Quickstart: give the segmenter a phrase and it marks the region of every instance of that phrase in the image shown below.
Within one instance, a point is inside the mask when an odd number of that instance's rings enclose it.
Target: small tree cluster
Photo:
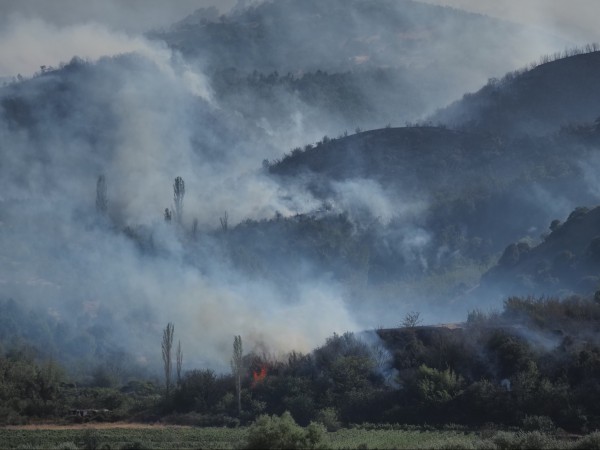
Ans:
[[[299,426],[294,420],[291,414],[286,411],[280,417],[276,416],[262,415],[252,424],[248,431],[247,442],[246,448],[251,449],[311,449],[318,448],[322,442],[325,434],[325,429],[321,424],[312,423],[305,429]]]

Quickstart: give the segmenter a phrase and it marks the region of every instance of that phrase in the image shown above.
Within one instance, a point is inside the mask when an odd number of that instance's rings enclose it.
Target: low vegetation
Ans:
[[[0,438],[3,448],[72,450],[81,449],[118,449],[122,450],[167,449],[228,449],[253,448],[270,449],[291,448],[366,449],[388,448],[405,449],[485,449],[494,450],[549,449],[581,450],[598,448],[600,441],[600,433],[594,433],[583,436],[572,436],[539,432],[486,430],[475,432],[448,429],[444,430],[408,427],[355,427],[332,432],[317,432],[315,427],[299,428],[287,414],[281,417],[268,417],[267,421],[279,424],[279,429],[271,430],[272,423],[264,429],[265,423],[262,417],[253,426],[233,429],[176,427],[142,427],[136,426],[108,428],[93,427],[80,429],[0,429]],[[259,430],[268,434],[258,436],[253,434]]]
[[[156,380],[131,379],[104,387],[102,376],[79,381],[54,361],[41,361],[23,349],[5,350],[0,362],[0,420],[7,425],[35,423],[41,420],[67,424],[111,422],[129,420],[175,425],[214,426],[236,429],[249,424],[250,445],[257,447],[267,445],[261,439],[279,439],[278,433],[294,435],[286,446],[317,446],[327,431],[333,433],[358,424],[379,424],[385,427],[400,423],[421,427],[427,424],[440,428],[452,422],[462,430],[518,428],[534,434],[590,433],[600,427],[600,347],[592,338],[600,320],[600,305],[595,298],[513,298],[506,300],[503,311],[487,314],[473,310],[465,324],[449,327],[420,326],[417,313],[410,313],[405,320],[406,327],[361,334],[334,335],[310,354],[291,353],[284,361],[253,353],[244,354],[240,361],[240,405],[237,399],[235,377],[205,369],[186,371],[168,390]]]

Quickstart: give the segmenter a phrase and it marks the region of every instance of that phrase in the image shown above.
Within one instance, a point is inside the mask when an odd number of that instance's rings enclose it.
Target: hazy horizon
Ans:
[[[123,41],[138,40],[145,31],[167,27],[200,8],[214,6],[223,13],[241,5],[253,3],[252,0],[179,0],[175,2],[166,2],[162,0],[115,0],[84,2],[73,0],[54,0],[50,2],[41,2],[33,0],[3,0],[0,4],[0,56],[0,77],[14,76],[19,73],[29,76],[43,65],[56,65],[61,62],[66,62],[75,55],[85,58],[96,59],[101,56],[140,49],[140,43],[123,45]],[[594,18],[600,14],[600,3],[589,0],[579,0],[567,3],[560,0],[507,0],[500,3],[490,0],[429,0],[422,2],[453,7],[537,28],[551,36],[556,36],[576,46],[600,40],[600,33],[596,28]],[[25,56],[16,54],[20,48],[27,48],[32,54]],[[83,33],[82,28],[93,29],[93,33]],[[50,35],[60,37],[56,39],[44,39]],[[107,42],[98,45],[98,37]]]

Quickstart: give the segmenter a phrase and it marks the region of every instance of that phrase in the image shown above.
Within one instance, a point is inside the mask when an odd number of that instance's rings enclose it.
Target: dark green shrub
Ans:
[[[418,396],[427,404],[443,403],[451,400],[461,393],[464,382],[461,376],[457,375],[454,371],[448,369],[441,371],[421,365],[418,370],[416,384]]]
[[[248,431],[246,448],[251,449],[300,449],[317,448],[323,438],[325,431],[322,425],[312,423],[305,429],[296,424],[293,418],[289,412],[285,412],[281,417],[265,415],[260,416],[250,427]]]
[[[595,432],[583,437],[577,441],[573,447],[573,449],[580,450],[588,449],[591,450],[600,450],[600,432]]]
[[[526,416],[523,420],[523,429],[526,431],[538,431],[546,433],[550,433],[555,431],[555,427],[554,423],[550,417],[544,416]]]
[[[516,437],[514,433],[500,431],[490,440],[495,444],[499,450],[503,450],[518,449],[518,442]]]
[[[540,449],[549,449],[560,448],[562,447],[557,441],[546,435],[537,431],[532,432],[522,432],[516,433],[500,432],[491,440],[499,450]]]
[[[339,419],[338,413],[336,409],[331,407],[320,410],[317,416],[317,421],[325,426],[328,432],[332,432],[336,431],[340,429],[342,425]]]
[[[524,449],[545,449],[558,448],[556,441],[547,435],[544,434],[537,431],[533,432],[518,434],[519,442],[519,448]]]
[[[176,410],[180,412],[184,412],[193,411],[203,413],[209,412],[213,409],[226,393],[225,386],[222,380],[211,370],[194,370],[190,371],[185,374],[173,396],[173,404]]]

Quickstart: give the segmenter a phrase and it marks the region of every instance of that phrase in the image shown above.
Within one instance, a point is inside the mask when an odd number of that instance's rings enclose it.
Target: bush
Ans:
[[[596,450],[600,450],[600,432],[595,432],[588,435],[578,440],[573,447],[573,449],[580,450],[578,449],[585,450],[583,449]]]
[[[554,423],[552,419],[546,416],[526,416],[523,420],[523,429],[526,431],[538,431],[547,433],[551,433],[555,431],[555,427]]]
[[[514,433],[504,432],[499,432],[492,438],[492,442],[496,445],[498,449],[502,450],[517,449],[518,447],[517,441]]]
[[[417,377],[417,392],[421,399],[427,404],[443,403],[451,400],[461,393],[464,381],[461,376],[449,369],[442,371],[422,365],[418,368]]]
[[[317,416],[317,421],[325,426],[326,430],[330,432],[338,431],[342,425],[339,419],[338,413],[335,408],[325,408],[320,410]]]
[[[556,441],[548,436],[544,434],[537,431],[532,432],[520,434],[519,437],[519,448],[526,449],[538,449],[559,448]]]
[[[281,417],[276,416],[262,415],[251,425],[248,431],[246,448],[251,449],[307,449],[318,448],[323,438],[325,431],[323,426],[312,423],[305,429],[297,425],[290,413],[286,411]]]
[[[493,444],[500,450],[539,449],[561,448],[562,446],[557,441],[546,435],[537,431],[533,432],[521,432],[517,433],[499,432],[492,440]]]

